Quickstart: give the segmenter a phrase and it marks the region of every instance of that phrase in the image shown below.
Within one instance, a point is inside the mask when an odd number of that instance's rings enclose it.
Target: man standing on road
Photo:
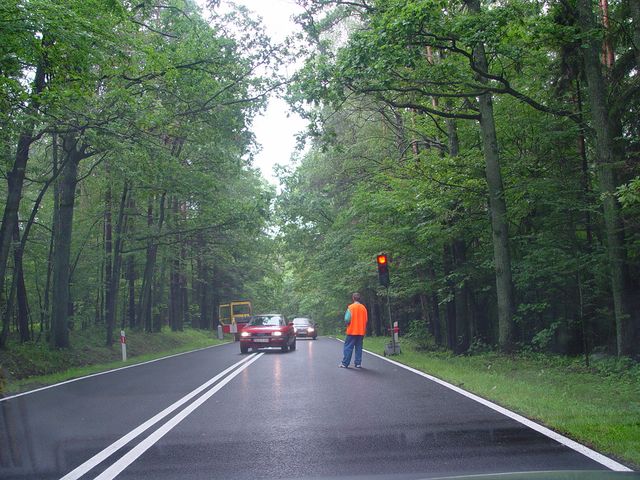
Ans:
[[[366,328],[368,317],[366,307],[360,303],[361,296],[358,292],[352,294],[353,303],[349,305],[344,318],[346,326],[346,337],[344,345],[344,354],[343,359],[339,366],[341,368],[348,368],[355,347],[355,367],[361,369],[363,344],[363,339],[366,333]]]

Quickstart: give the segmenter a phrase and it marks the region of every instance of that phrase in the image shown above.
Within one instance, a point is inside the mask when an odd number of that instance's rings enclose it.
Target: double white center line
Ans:
[[[78,479],[157,423],[163,420],[176,410],[213,385],[215,386],[202,395],[172,418],[161,426],[127,453],[101,473],[95,480],[109,480],[114,478],[180,422],[260,357],[264,353],[258,353],[249,356],[229,367],[159,413],[113,443],[67,474],[60,480],[73,480]]]

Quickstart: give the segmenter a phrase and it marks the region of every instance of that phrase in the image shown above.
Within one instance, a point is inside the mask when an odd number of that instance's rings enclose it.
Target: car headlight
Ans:
[[[281,336],[282,334],[282,332],[278,331],[276,331],[271,334],[274,336]]]
[[[298,329],[298,328],[294,326],[294,332],[297,333]]]
[[[240,333],[241,337],[249,337],[250,335],[250,333],[248,332],[244,332],[244,331]]]
[[[313,332],[314,330],[314,328],[313,327],[309,327],[308,330],[308,332]]]

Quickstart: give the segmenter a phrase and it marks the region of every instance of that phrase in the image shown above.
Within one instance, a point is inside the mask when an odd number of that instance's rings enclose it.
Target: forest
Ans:
[[[389,255],[391,308],[403,331],[428,337],[426,343],[460,353],[496,347],[505,352],[521,348],[575,355],[593,353],[638,356],[640,343],[638,126],[640,22],[640,4],[632,0],[557,0],[450,1],[444,0],[328,1],[305,1],[305,14],[298,18],[312,47],[288,94],[293,105],[310,120],[311,147],[294,168],[282,169],[283,193],[276,201],[290,273],[288,292],[299,310],[318,312],[319,317],[339,319],[352,290],[361,290],[373,314],[372,334],[387,332],[385,292],[375,275],[375,256],[382,252]]]
[[[169,0],[152,3],[121,0],[4,0],[0,5],[0,135],[3,208],[0,232],[0,348],[10,349],[13,342],[45,342],[54,349],[70,347],[69,331],[99,328],[110,346],[121,328],[158,332],[164,327],[210,329],[217,325],[217,304],[236,299],[250,299],[257,309],[316,318],[325,334],[338,332],[351,292],[360,291],[370,312],[370,334],[387,335],[386,297],[402,332],[425,338],[432,347],[463,353],[496,348],[504,352],[526,349],[572,355],[599,353],[632,357],[640,355],[640,121],[640,1],[625,0],[298,0],[300,34],[279,45],[270,39],[259,21],[243,8],[222,9],[224,2],[209,0],[205,12],[192,0]],[[258,148],[250,126],[271,95],[283,95],[309,125],[294,160],[281,159],[279,189],[267,182],[252,162]],[[391,285],[388,291],[378,284],[375,256],[382,251],[390,256]],[[292,77],[283,75],[281,67],[293,62],[300,67]]]
[[[278,49],[271,45],[260,25],[240,9],[206,20],[192,1],[175,1],[154,5],[98,0],[57,1],[2,1],[1,16],[2,162],[4,206],[0,240],[2,327],[0,347],[15,335],[21,341],[47,342],[54,348],[68,347],[70,329],[103,328],[106,345],[110,345],[121,327],[155,332],[167,325],[178,331],[185,325],[203,329],[212,328],[218,303],[229,297],[260,297],[253,289],[265,275],[271,240],[265,233],[274,190],[250,163],[256,147],[250,128],[251,119],[263,106],[267,94],[281,83],[272,67],[280,61]]]

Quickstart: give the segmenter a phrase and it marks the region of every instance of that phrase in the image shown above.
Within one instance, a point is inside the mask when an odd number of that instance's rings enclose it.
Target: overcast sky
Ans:
[[[305,129],[306,123],[298,116],[290,112],[285,101],[272,97],[265,112],[253,121],[253,131],[259,144],[263,147],[255,160],[255,166],[261,169],[263,176],[277,186],[278,182],[273,173],[273,167],[277,164],[288,164],[296,143],[295,134]],[[291,19],[293,15],[301,13],[302,9],[295,4],[293,0],[233,0],[236,4],[243,5],[261,17],[268,35],[276,42],[281,41],[287,36],[299,28]],[[292,67],[290,66],[286,69],[290,72]]]

